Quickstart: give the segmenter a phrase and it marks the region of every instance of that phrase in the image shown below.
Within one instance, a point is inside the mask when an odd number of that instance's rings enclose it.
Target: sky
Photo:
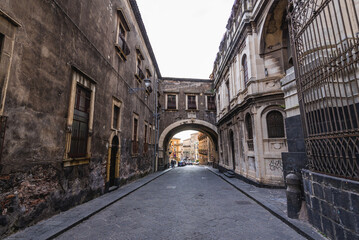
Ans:
[[[182,141],[187,139],[191,137],[189,136],[194,133],[196,133],[199,131],[187,130],[185,131],[183,131],[173,136],[175,137],[172,138],[180,138]]]
[[[213,65],[221,41],[226,30],[226,25],[231,12],[234,0],[136,0],[154,52],[162,75],[164,77],[195,78],[208,79],[213,69]]]

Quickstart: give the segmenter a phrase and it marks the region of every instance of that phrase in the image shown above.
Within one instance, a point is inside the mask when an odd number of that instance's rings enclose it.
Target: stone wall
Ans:
[[[303,170],[302,175],[309,220],[311,224],[331,239],[349,239],[347,240],[359,239],[359,182],[349,180],[330,176],[309,171],[310,170]]]
[[[139,91],[130,95],[129,88],[144,88],[144,83],[137,80],[135,76],[138,50],[143,54],[142,70],[151,72],[153,80],[161,77],[141,21],[135,1],[110,0],[105,2],[101,0],[85,1],[70,1],[36,0],[30,1],[12,0],[0,2],[0,15],[7,14],[19,23],[14,34],[14,45],[6,98],[3,114],[8,117],[2,157],[0,161],[0,238],[24,227],[100,195],[106,191],[109,150],[112,140],[115,135],[119,138],[120,155],[116,167],[116,184],[122,184],[149,173],[152,169],[154,141],[151,141],[148,152],[144,151],[145,124],[153,126],[154,93],[146,97],[145,91]],[[91,143],[88,147],[90,154],[86,156],[85,162],[69,160],[70,164],[65,166],[66,145],[71,128],[67,125],[69,117],[69,104],[72,94],[72,82],[74,71],[79,72],[90,79],[96,91],[91,90],[94,98],[93,109],[93,128],[88,134]],[[119,8],[126,17],[130,30],[126,36],[130,52],[126,60],[121,59],[115,47],[119,17]],[[138,134],[139,150],[137,156],[131,153],[133,116],[135,112],[138,116]],[[113,101],[121,103],[118,128],[112,127]],[[0,17],[1,26],[7,18]],[[2,26],[0,33],[4,34]]]

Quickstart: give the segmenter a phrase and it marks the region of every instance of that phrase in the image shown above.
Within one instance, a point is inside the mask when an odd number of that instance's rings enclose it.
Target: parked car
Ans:
[[[179,161],[181,162],[178,162],[178,167],[185,166],[187,164],[183,161]]]

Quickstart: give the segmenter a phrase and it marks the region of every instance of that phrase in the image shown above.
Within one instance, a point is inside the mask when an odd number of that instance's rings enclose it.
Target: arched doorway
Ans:
[[[230,143],[232,156],[233,170],[234,172],[236,167],[235,158],[235,152],[234,135],[232,129],[230,132]]]
[[[117,136],[114,136],[111,143],[111,154],[110,163],[109,180],[109,187],[115,186],[116,184],[116,164],[119,147],[119,140]]]
[[[196,119],[184,119],[186,120],[181,120],[171,124],[164,129],[160,135],[159,140],[158,146],[159,154],[158,160],[156,162],[157,170],[160,170],[168,166],[169,162],[169,157],[166,151],[168,149],[168,145],[173,136],[177,133],[187,130],[193,130],[198,131],[207,135],[212,142],[215,149],[214,150],[215,154],[213,155],[214,159],[213,163],[215,167],[218,167],[219,162],[218,149],[218,135],[216,126],[208,122],[202,120]]]

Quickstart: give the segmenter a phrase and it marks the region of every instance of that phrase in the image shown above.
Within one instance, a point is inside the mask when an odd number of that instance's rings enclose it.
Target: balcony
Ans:
[[[118,37],[118,41],[115,45],[116,48],[119,56],[125,61],[127,60],[127,56],[130,54],[130,50],[126,42],[122,36],[120,36]]]

